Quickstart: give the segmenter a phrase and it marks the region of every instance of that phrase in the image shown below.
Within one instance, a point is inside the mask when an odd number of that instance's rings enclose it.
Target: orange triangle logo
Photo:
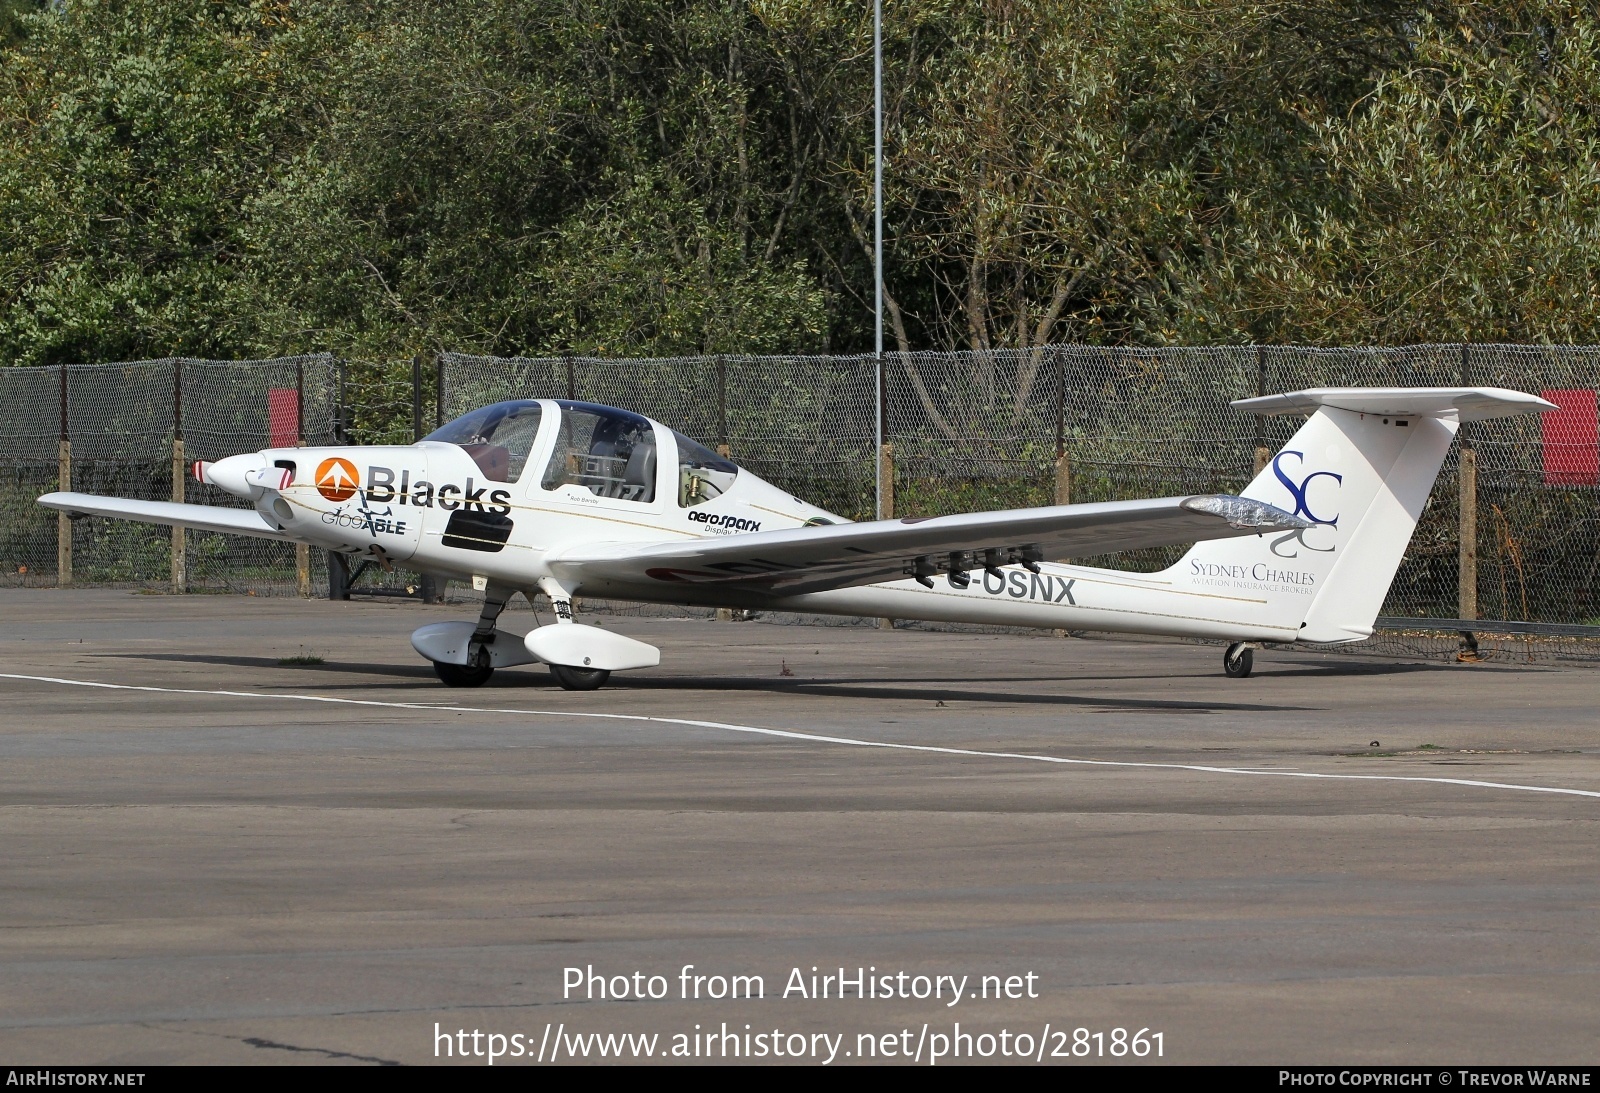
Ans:
[[[359,475],[354,465],[345,458],[334,457],[322,461],[316,469],[315,482],[318,492],[329,501],[340,502],[350,499],[359,487]]]

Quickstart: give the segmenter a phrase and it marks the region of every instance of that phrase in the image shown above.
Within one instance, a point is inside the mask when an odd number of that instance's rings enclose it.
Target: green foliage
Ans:
[[[56,525],[54,519],[42,520],[36,496],[55,489],[58,485],[54,469],[18,467],[7,467],[0,475],[0,580],[25,583],[26,569],[36,575],[46,572],[54,575],[56,554]]]
[[[27,17],[40,11],[45,5],[44,0],[0,0],[0,49],[7,48],[19,42],[27,36],[29,23]]]
[[[1186,267],[1194,318],[1279,340],[1390,344],[1427,341],[1593,342],[1596,338],[1594,265],[1600,234],[1600,196],[1595,172],[1600,143],[1600,24],[1591,5],[1524,0],[1518,3],[1437,5],[1408,24],[1404,54],[1375,74],[1365,94],[1345,112],[1323,111],[1311,118],[1302,144],[1318,168],[1308,181],[1316,204],[1283,202],[1282,212],[1242,204],[1251,214],[1219,233],[1218,256]],[[1189,321],[1177,336],[1194,338],[1199,328]]]
[[[29,34],[8,52],[0,92],[0,354],[17,363],[52,363],[180,354],[226,357],[251,344],[254,323],[239,213],[279,150],[300,95],[289,86],[304,75],[303,39],[288,8],[271,0],[225,5],[149,0],[74,0],[28,19]]]
[[[756,86],[737,60],[737,39],[752,22],[738,6],[563,8],[522,0],[475,6],[354,2],[315,6],[280,0],[221,6],[196,0],[84,0],[31,18],[32,32],[11,50],[0,87],[0,353],[11,363],[44,363],[186,354],[221,357],[321,348],[377,359],[448,347],[507,353],[561,350],[646,353],[807,348],[822,339],[828,294],[773,225],[788,222],[769,176],[783,162],[742,134],[770,132]]]
[[[508,355],[565,352],[622,355],[857,350],[870,346],[871,31],[868,7],[831,0],[491,0],[470,6],[434,0],[71,0],[0,0],[0,361],[24,364],[183,355],[226,357],[323,350],[376,361],[447,349]],[[1249,342],[1595,341],[1600,15],[1570,0],[1139,0],[890,0],[885,11],[888,321],[902,348],[1027,348],[1058,341],[1159,345]],[[1034,371],[1021,370],[1016,403],[1028,402]]]
[[[99,521],[79,521],[74,528],[74,579],[89,584],[131,583],[163,577],[171,571],[171,534],[168,528],[111,520]]]
[[[314,329],[327,341],[373,357],[444,348],[502,354],[553,352],[657,354],[790,349],[815,343],[823,326],[824,297],[799,257],[778,247],[755,256],[754,225],[771,217],[771,202],[754,172],[773,160],[743,145],[757,95],[736,58],[746,22],[738,8],[697,5],[680,12],[649,4],[579,4],[566,9],[516,0],[483,5],[397,4],[333,63],[339,94],[324,127],[253,210],[256,246],[275,283],[287,286],[276,325],[286,339]]]
[[[898,479],[895,490],[896,514],[903,516],[933,516],[964,512],[987,511],[1048,505],[1052,503],[1053,479],[1047,474],[1034,478],[962,478],[946,477]]]

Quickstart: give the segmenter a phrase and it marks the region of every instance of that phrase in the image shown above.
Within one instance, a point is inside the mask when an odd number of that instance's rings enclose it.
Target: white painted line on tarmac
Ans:
[[[0,673],[0,678],[92,688],[161,693],[285,700],[437,712],[486,713],[558,718],[574,718],[668,724],[836,745],[1002,760],[1015,760],[1065,765],[1170,770],[1237,776],[1302,778],[1323,780],[1422,783],[1600,798],[1600,791],[1431,776],[1321,773],[1279,769],[1228,767],[1191,764],[1080,759],[1029,753],[1002,752],[878,741],[710,721],[642,715],[574,711],[461,706],[358,699],[290,693],[274,693],[130,685],[54,677]]]

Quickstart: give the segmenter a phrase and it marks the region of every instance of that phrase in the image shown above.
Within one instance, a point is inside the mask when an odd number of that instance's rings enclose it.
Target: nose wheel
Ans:
[[[444,684],[451,687],[480,687],[490,679],[494,670],[491,655],[487,646],[495,641],[495,623],[515,590],[499,584],[491,584],[486,588],[484,602],[479,619],[468,645],[468,664],[462,665],[433,660],[434,672]]]
[[[433,666],[437,676],[445,685],[453,687],[478,687],[486,683],[493,674],[494,668],[490,663],[487,651],[481,651],[476,664],[464,666],[434,661]]]
[[[1231,644],[1227,649],[1223,659],[1224,673],[1231,678],[1246,678],[1250,676],[1253,668],[1253,649],[1246,643],[1239,642]]]

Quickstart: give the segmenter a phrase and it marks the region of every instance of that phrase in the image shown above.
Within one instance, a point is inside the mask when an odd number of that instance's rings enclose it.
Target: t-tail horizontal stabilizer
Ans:
[[[1243,539],[1199,542],[1168,574],[1180,588],[1229,600],[1242,621],[1298,631],[1300,641],[1343,642],[1368,638],[1460,422],[1555,410],[1552,403],[1528,394],[1497,388],[1318,388],[1233,402],[1235,408],[1264,415],[1303,413],[1312,415],[1241,495],[1279,507],[1312,523],[1313,527]]]
[[[1502,388],[1319,388],[1233,401],[1230,405],[1242,411],[1267,416],[1311,414],[1324,406],[1377,417],[1454,417],[1458,423],[1484,420],[1558,409],[1556,405],[1534,395]]]

